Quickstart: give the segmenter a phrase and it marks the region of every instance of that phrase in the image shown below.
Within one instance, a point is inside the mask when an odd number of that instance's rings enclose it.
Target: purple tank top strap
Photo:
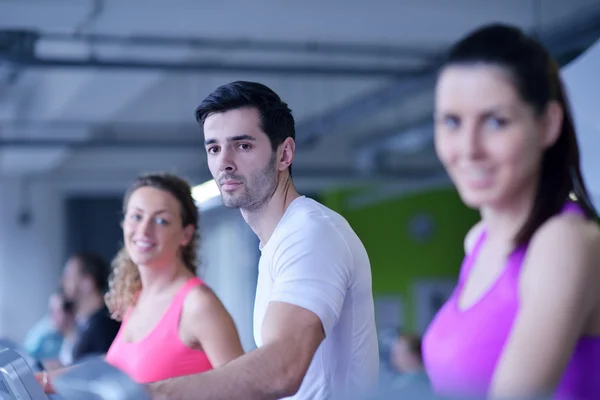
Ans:
[[[563,207],[561,211],[561,213],[573,213],[581,215],[585,214],[583,210],[580,205],[575,202],[571,200],[569,200]]]

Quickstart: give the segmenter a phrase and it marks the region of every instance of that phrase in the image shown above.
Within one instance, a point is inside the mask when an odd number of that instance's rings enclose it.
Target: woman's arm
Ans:
[[[59,375],[68,371],[71,367],[61,367],[50,370],[47,370],[40,372],[35,373],[35,377],[44,390],[46,394],[54,394],[56,393],[52,385],[52,380]],[[105,355],[98,357],[105,362],[107,356]]]
[[[600,280],[599,250],[600,237],[596,226],[575,215],[562,215],[552,219],[542,226],[532,239],[524,263],[520,280],[520,301],[519,310],[509,339],[496,369],[490,392],[491,398],[508,398],[535,395],[546,395],[552,393],[558,384],[592,313],[598,302],[597,284]]]
[[[221,302],[211,289],[205,286],[201,286],[192,290],[186,299],[182,314],[182,322],[186,331],[199,342],[214,368],[221,366],[244,354],[236,327],[232,318]]]
[[[67,371],[71,367],[63,367],[65,368],[60,368],[49,371],[47,370],[40,372],[35,373],[35,376],[38,382],[44,390],[45,394],[54,394],[56,393],[52,385],[52,380],[57,376]]]

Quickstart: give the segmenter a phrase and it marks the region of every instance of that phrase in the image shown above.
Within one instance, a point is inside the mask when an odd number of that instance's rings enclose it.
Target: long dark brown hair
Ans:
[[[597,213],[592,203],[581,173],[579,150],[571,110],[560,75],[558,64],[541,44],[515,27],[501,24],[492,24],[476,30],[460,41],[452,48],[442,68],[452,65],[488,64],[501,67],[508,72],[521,98],[530,105],[538,116],[543,116],[551,102],[555,101],[562,107],[564,115],[560,135],[554,144],[544,151],[541,170],[533,207],[528,218],[514,239],[515,245],[519,246],[528,242],[539,227],[562,209],[570,195],[575,198],[588,218],[597,219]]]

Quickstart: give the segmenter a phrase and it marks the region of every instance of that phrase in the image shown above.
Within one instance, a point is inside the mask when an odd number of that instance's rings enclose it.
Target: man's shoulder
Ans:
[[[293,218],[298,218],[311,216],[315,218],[329,217],[342,218],[340,214],[323,204],[314,199],[303,196],[294,201],[290,206],[287,213]]]
[[[267,244],[263,249],[261,259],[263,263],[267,263],[276,269],[281,265],[309,263],[345,265],[349,269],[354,269],[356,263],[362,263],[362,259],[367,261],[366,250],[359,238],[344,218],[313,200],[308,199],[306,206],[301,207],[295,207],[292,214],[286,216],[279,225]],[[303,270],[310,271],[307,265],[303,265]]]
[[[334,241],[342,238],[347,234],[354,234],[353,230],[343,216],[322,204],[310,198],[302,197],[295,201],[279,224],[276,231],[276,241],[283,241],[303,236],[311,238],[319,238],[319,240]]]

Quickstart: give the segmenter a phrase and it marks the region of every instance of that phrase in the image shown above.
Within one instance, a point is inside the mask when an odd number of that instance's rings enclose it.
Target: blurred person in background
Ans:
[[[477,29],[453,47],[438,77],[435,99],[435,145],[437,153],[466,205],[480,210],[481,219],[465,237],[465,255],[456,290],[431,323],[424,337],[423,350],[426,369],[433,386],[438,393],[491,398],[526,398],[549,395],[553,398],[577,400],[600,398],[600,292],[597,287],[600,280],[600,233],[595,212],[581,174],[575,127],[558,66],[541,44],[514,27],[496,24]]]
[[[51,358],[57,357],[61,345],[62,339],[60,333],[54,328],[49,314],[47,312],[43,317],[30,328],[26,334],[23,343],[23,347],[25,351],[32,355],[41,352]],[[41,350],[42,346],[41,342],[46,340],[46,338],[51,336],[54,338],[54,344],[50,345],[46,344],[47,350]]]
[[[105,299],[113,317],[124,322],[105,358],[108,363],[122,370],[138,383],[148,383],[170,379],[179,376],[205,372],[221,366],[242,355],[243,351],[235,324],[226,309],[214,293],[196,274],[196,261],[199,217],[189,184],[179,177],[168,174],[149,174],[138,177],[126,194],[123,205],[124,218],[122,223],[124,246],[114,260],[109,292]],[[52,380],[60,371],[38,377],[47,393],[53,393]]]
[[[63,365],[69,365],[72,361],[72,352],[75,341],[77,331],[74,304],[65,297],[61,289],[55,293],[50,297],[49,304],[49,314],[53,325],[56,331],[60,333],[61,339],[60,345],[57,354],[53,354],[51,357],[34,354],[37,359],[42,361],[45,369],[53,369],[61,367]]]
[[[205,99],[196,110],[196,119],[203,127],[209,169],[220,189],[224,206],[231,208],[239,208],[243,217],[259,238],[261,255],[254,313],[254,337],[258,348],[218,369],[209,372],[158,383],[150,386],[155,399],[271,399],[289,397],[305,400],[320,400],[370,391],[378,383],[379,367],[379,352],[375,323],[370,262],[363,244],[344,218],[316,201],[298,194],[291,179],[291,167],[295,153],[295,123],[291,111],[276,93],[260,83],[238,81],[219,87]]]
[[[400,375],[394,379],[392,386],[395,388],[401,388],[417,386],[427,389],[429,388],[429,380],[423,365],[421,343],[422,345],[421,337],[413,334],[404,333],[400,333],[392,345],[391,358],[391,363],[395,369]]]
[[[73,303],[67,300],[61,290],[54,292],[49,298],[48,305],[48,318],[50,325],[50,329],[38,342],[36,347],[26,349],[33,357],[42,362],[46,367],[55,366],[60,358],[62,348],[67,349],[72,342],[75,331],[75,316]]]
[[[74,304],[77,331],[75,336],[71,355],[63,354],[62,359],[67,362],[66,366],[79,362],[88,357],[105,355],[111,345],[120,327],[120,323],[112,319],[104,301],[104,297],[108,284],[108,278],[110,274],[110,265],[102,256],[91,252],[81,252],[71,256],[67,262],[63,274],[62,285],[66,298]]]

